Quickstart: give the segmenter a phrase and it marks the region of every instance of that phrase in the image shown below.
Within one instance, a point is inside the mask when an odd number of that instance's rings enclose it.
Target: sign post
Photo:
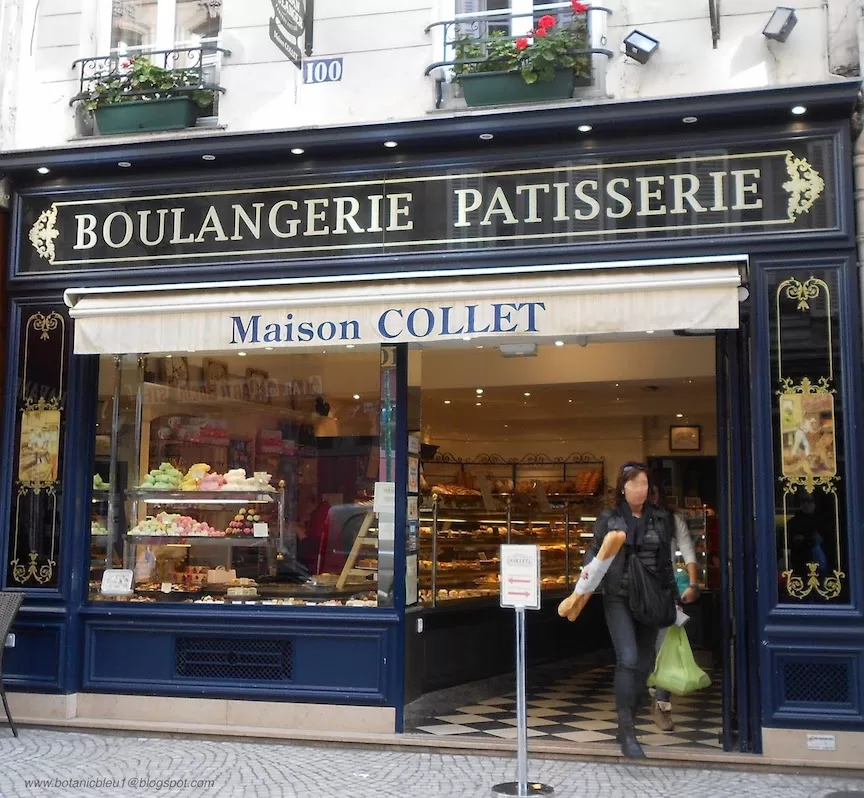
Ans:
[[[526,663],[526,609],[540,610],[540,560],[539,547],[535,545],[516,545],[506,544],[501,546],[500,603],[502,607],[513,608],[515,612],[517,742],[517,781],[494,785],[492,789],[493,795],[526,797],[536,795],[553,795],[554,789],[548,785],[528,782]]]

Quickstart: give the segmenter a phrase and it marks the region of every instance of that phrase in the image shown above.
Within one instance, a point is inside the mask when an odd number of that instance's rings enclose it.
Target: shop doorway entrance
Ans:
[[[468,341],[446,348],[426,347],[410,352],[409,382],[413,399],[408,428],[423,440],[418,555],[418,604],[408,612],[406,663],[406,730],[434,734],[479,734],[507,739],[513,727],[507,709],[512,689],[512,618],[498,607],[498,547],[505,542],[537,543],[542,555],[543,608],[529,618],[529,655],[535,680],[530,736],[578,742],[614,742],[611,649],[598,597],[574,625],[556,617],[556,605],[573,587],[598,513],[608,504],[619,467],[630,459],[649,463],[660,481],[665,501],[686,520],[702,595],[690,608],[689,637],[700,664],[713,675],[713,689],[687,699],[674,699],[675,734],[662,734],[647,715],[641,723],[649,744],[731,747],[736,709],[731,704],[729,613],[725,505],[728,495],[720,448],[728,445],[726,409],[718,400],[718,388],[727,384],[716,372],[718,341],[715,336],[679,337],[671,333],[592,337],[589,343],[515,342],[513,348]],[[683,547],[676,547],[676,565],[686,575]]]

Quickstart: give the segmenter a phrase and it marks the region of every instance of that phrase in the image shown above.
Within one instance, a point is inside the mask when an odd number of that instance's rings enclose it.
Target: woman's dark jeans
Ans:
[[[647,695],[647,678],[654,668],[657,629],[637,622],[633,618],[626,598],[603,595],[603,601],[605,618],[616,656],[615,683],[616,705],[618,709],[638,709],[641,699]]]

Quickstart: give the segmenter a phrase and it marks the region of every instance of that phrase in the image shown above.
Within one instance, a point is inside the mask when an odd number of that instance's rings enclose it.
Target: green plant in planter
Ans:
[[[453,67],[456,79],[469,75],[496,72],[519,73],[526,84],[554,81],[559,70],[572,70],[577,77],[590,77],[591,68],[590,56],[573,54],[578,51],[586,49],[588,36],[586,13],[590,7],[578,0],[573,0],[572,5],[574,16],[568,24],[562,24],[554,15],[545,15],[538,20],[537,27],[530,36],[520,37],[514,40],[499,32],[493,33],[485,42],[481,42],[467,34],[458,37],[455,43],[456,60],[464,63],[458,63]]]
[[[104,107],[123,103],[183,98],[187,98],[203,109],[213,103],[214,91],[200,88],[200,72],[196,69],[165,69],[153,64],[144,56],[134,56],[120,63],[121,71],[109,73],[90,82],[89,88],[80,98],[85,108],[92,112]]]

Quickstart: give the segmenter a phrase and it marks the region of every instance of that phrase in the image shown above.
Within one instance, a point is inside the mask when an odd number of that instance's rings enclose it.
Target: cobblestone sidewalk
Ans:
[[[397,751],[234,742],[184,738],[176,739],[66,732],[25,728],[17,740],[0,729],[0,797],[7,798],[198,798],[203,795],[224,798],[482,798],[489,798],[492,784],[514,779],[514,759]],[[835,791],[864,791],[864,779],[702,770],[532,759],[529,777],[553,785],[559,798],[815,798],[825,798]]]

